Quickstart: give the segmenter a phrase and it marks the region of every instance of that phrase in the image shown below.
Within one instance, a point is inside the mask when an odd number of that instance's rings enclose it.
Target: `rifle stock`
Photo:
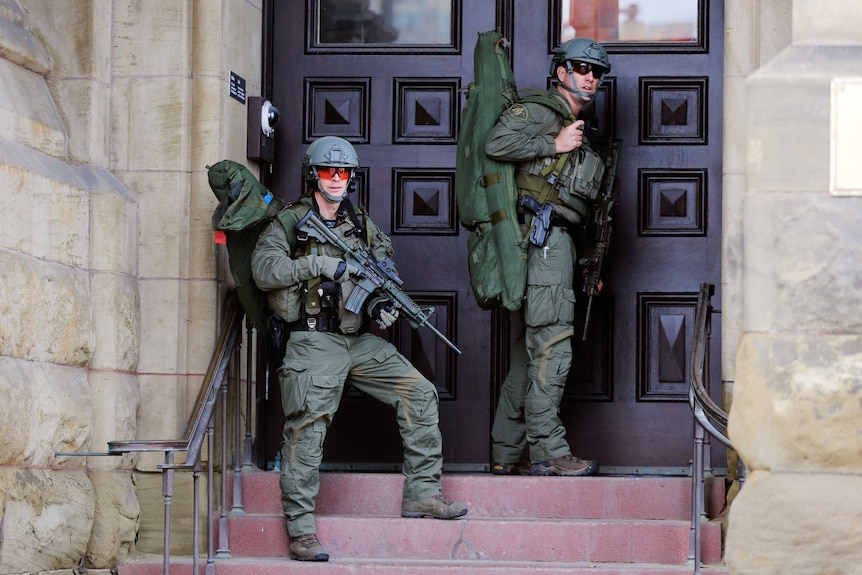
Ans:
[[[348,264],[356,268],[361,278],[345,303],[345,309],[359,315],[367,298],[375,291],[379,291],[393,301],[396,309],[401,310],[407,317],[412,328],[417,328],[421,325],[431,330],[434,335],[460,356],[461,351],[429,321],[434,309],[429,307],[427,313],[399,287],[404,283],[394,270],[394,263],[390,260],[378,261],[369,250],[363,251],[354,250],[327,226],[313,210],[309,210],[305,216],[295,225],[300,239],[312,237],[323,243],[330,243],[341,249]]]
[[[589,266],[584,286],[584,290],[588,297],[582,340],[586,341],[594,297],[598,295],[602,269],[612,234],[613,211],[619,194],[619,187],[616,175],[622,141],[618,139],[611,139],[610,144],[610,149],[607,161],[606,180],[605,191],[599,199],[599,204],[595,212],[595,221],[599,231],[592,258],[581,261]]]

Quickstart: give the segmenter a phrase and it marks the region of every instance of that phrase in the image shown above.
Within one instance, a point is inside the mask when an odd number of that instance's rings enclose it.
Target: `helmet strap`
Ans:
[[[591,94],[583,91],[574,86],[574,84],[570,87],[566,82],[557,82],[557,85],[575,96],[581,105],[586,105],[593,101],[594,94]],[[566,60],[565,65],[567,70],[568,78],[574,78],[574,73],[570,61]],[[602,80],[598,80],[597,88],[601,81]]]
[[[318,187],[318,190],[323,197],[329,202],[334,204],[335,203],[340,203],[344,198],[344,196],[338,197],[332,195],[327,193]]]
[[[354,188],[354,184],[351,177],[347,182],[344,193],[340,196],[334,196],[324,191],[319,178],[315,173],[315,180],[317,184],[317,190],[326,201],[333,204],[341,202],[347,198],[349,194]]]
[[[317,173],[315,166],[309,166],[308,171],[308,179],[314,183],[313,189],[321,194],[328,203],[339,203],[346,199],[351,192],[355,190],[356,186],[353,175],[353,169],[351,169],[351,175],[347,182],[344,194],[340,197],[334,196],[324,191]],[[309,184],[308,188],[311,190],[312,188]]]

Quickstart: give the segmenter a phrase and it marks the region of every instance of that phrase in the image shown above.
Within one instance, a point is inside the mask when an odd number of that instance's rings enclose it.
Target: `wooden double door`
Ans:
[[[594,303],[588,340],[581,342],[585,297],[579,298],[573,345],[575,358],[560,411],[575,455],[600,461],[603,471],[647,473],[687,469],[691,459],[692,416],[688,404],[690,352],[698,288],[705,281],[720,286],[721,252],[722,44],[723,1],[715,0],[644,1],[632,19],[632,3],[613,0],[280,0],[266,3],[265,92],[280,112],[269,186],[279,198],[296,199],[302,188],[302,157],[309,143],[324,135],[339,135],[354,143],[361,165],[353,198],[394,241],[396,262],[406,290],[420,305],[434,307],[434,324],[464,351],[458,357],[425,328],[413,329],[402,320],[386,335],[438,387],[446,469],[481,470],[489,464],[491,427],[499,387],[506,374],[511,346],[521,325],[517,314],[479,309],[472,295],[466,261],[468,232],[459,227],[455,197],[455,158],[464,89],[472,78],[473,50],[478,32],[497,28],[511,41],[510,54],[519,88],[547,88],[551,48],[574,35],[594,38],[606,45],[612,66],[590,111],[594,141],[603,146],[613,137],[623,141],[618,174],[622,185],[602,294]],[[401,444],[390,409],[349,389],[327,437],[325,466],[340,469],[400,469]],[[282,417],[277,385],[271,385],[264,407],[265,431],[257,446],[271,459],[281,440]],[[715,398],[720,397],[720,321],[714,320],[708,376]],[[713,464],[724,466],[721,449],[715,449]]]

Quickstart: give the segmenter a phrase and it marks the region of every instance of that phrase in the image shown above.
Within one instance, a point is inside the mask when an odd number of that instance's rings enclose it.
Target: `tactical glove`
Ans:
[[[351,274],[355,274],[358,270],[355,267],[348,264],[342,259],[329,256],[315,256],[314,265],[311,267],[318,272],[314,275],[321,275],[340,283],[348,279]]]
[[[393,325],[399,316],[399,311],[395,309],[393,301],[385,298],[377,298],[371,302],[368,308],[368,313],[370,317],[376,321],[380,329],[386,329]]]

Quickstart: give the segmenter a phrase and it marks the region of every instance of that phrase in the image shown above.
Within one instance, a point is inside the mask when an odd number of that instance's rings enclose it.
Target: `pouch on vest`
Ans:
[[[601,185],[605,167],[604,163],[596,152],[581,149],[577,155],[577,159],[573,174],[572,180],[571,191],[586,199],[592,203],[596,200],[601,189]]]

